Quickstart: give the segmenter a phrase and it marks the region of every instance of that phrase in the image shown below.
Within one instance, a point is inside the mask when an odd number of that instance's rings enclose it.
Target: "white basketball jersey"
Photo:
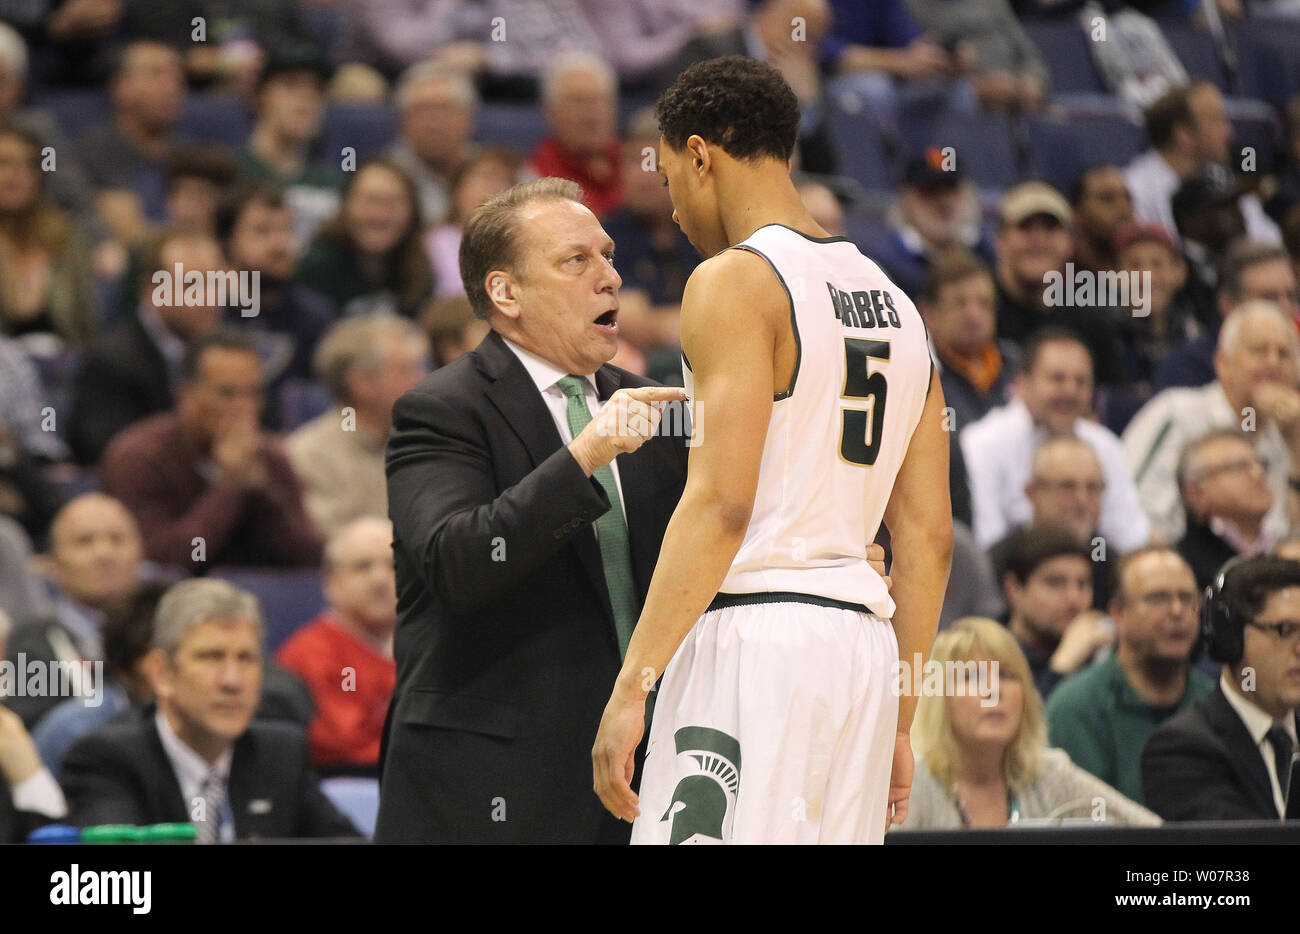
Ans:
[[[926,329],[912,301],[846,237],[814,238],[775,223],[761,228],[736,248],[750,251],[768,261],[789,294],[797,355],[790,389],[775,396],[762,458],[755,501],[747,532],[721,588],[723,593],[795,592],[862,604],[881,617],[891,617],[895,606],[880,576],[866,563],[865,550],[877,533],[900,468],[927,398],[931,369]],[[706,444],[709,418],[726,417],[724,412],[699,412],[700,442]],[[683,362],[686,391],[694,402],[693,380],[688,359]]]

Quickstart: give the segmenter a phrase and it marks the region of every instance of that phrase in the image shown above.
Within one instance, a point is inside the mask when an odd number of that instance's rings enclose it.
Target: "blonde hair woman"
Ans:
[[[920,696],[912,733],[916,765],[909,812],[900,829],[998,828],[1032,818],[1083,817],[1120,825],[1158,825],[1160,818],[1073,764],[1063,750],[1047,748],[1042,702],[1034,686],[1028,662],[1010,632],[994,620],[966,617],[936,637],[931,660],[944,670],[944,691]],[[968,662],[987,664],[984,679],[974,677],[977,667],[960,664]]]

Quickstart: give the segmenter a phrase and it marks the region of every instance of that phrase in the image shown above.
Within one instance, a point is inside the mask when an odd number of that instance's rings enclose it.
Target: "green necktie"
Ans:
[[[637,600],[632,571],[628,534],[618,490],[611,466],[607,464],[597,468],[593,474],[604,490],[612,507],[595,521],[603,569],[614,617],[621,658],[625,656],[628,644],[638,617]],[[567,398],[567,421],[575,439],[592,419],[585,397],[586,378],[570,375],[561,378],[557,383]]]

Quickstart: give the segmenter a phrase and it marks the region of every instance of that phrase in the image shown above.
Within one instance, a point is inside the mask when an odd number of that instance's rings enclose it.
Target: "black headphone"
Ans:
[[[1235,566],[1245,560],[1247,556],[1237,556],[1226,562],[1215,575],[1213,582],[1205,591],[1201,617],[1201,634],[1207,653],[1212,660],[1222,663],[1234,664],[1240,660],[1244,653],[1244,621],[1238,620],[1229,600],[1223,594],[1226,577]]]

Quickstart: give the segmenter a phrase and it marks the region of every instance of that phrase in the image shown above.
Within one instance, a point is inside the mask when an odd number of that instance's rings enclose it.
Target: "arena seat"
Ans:
[[[274,653],[296,629],[320,613],[326,604],[320,580],[320,571],[313,568],[296,569],[280,568],[267,569],[232,566],[217,566],[207,576],[224,580],[254,594],[261,604],[265,625],[265,646],[268,653]]]
[[[220,143],[235,152],[246,144],[251,126],[251,116],[244,101],[238,95],[222,93],[192,94],[187,96],[177,127],[177,135],[182,138],[205,142]]]
[[[297,378],[286,378],[281,384],[279,391],[279,409],[282,421],[282,430],[287,433],[292,431],[306,422],[322,414],[329,406],[331,401],[328,390],[316,381]]]
[[[475,139],[482,143],[513,146],[522,157],[527,157],[546,134],[545,122],[539,106],[531,105],[487,103],[481,106],[478,115]]]
[[[106,121],[110,112],[106,95],[103,91],[73,90],[56,90],[36,95],[32,102],[34,107],[47,110],[52,114],[62,132],[74,142],[90,129]]]
[[[1022,156],[1019,150],[1017,129],[1006,114],[986,111],[980,113],[977,119],[945,108],[936,110],[927,106],[924,112],[916,112],[905,106],[900,110],[899,123],[902,140],[902,162],[930,147],[952,148],[957,168],[979,187],[985,189],[1000,189],[1016,184],[1022,177]]]
[[[1144,148],[1144,130],[1140,123],[1117,102],[1106,103],[1100,97],[1087,106],[1059,106],[1047,115],[1033,115],[1025,118],[1034,173],[1066,193],[1073,182],[1084,169],[1094,164],[1107,163],[1124,166]]]
[[[1164,21],[1159,24],[1165,38],[1190,77],[1209,80],[1226,93],[1230,90],[1229,78],[1220,59],[1212,33],[1189,21]]]
[[[832,92],[828,95],[830,111],[826,118],[828,132],[839,160],[839,171],[855,180],[868,190],[892,190],[897,184],[895,167],[888,151],[878,118],[865,99],[851,91]]]
[[[1068,92],[1098,93],[1106,90],[1094,65],[1088,45],[1089,40],[1082,27],[1072,16],[1063,20],[1026,21],[1022,25],[1027,35],[1040,51],[1051,76],[1053,95]]]
[[[1239,64],[1241,83],[1240,93],[1247,97],[1265,101],[1277,108],[1282,109],[1288,100],[1300,92],[1300,34],[1300,22],[1283,18],[1253,15],[1243,23],[1238,35]]]
[[[1235,149],[1233,159],[1239,163],[1233,166],[1235,170],[1243,172],[1241,148],[1248,146],[1254,149],[1256,156],[1255,172],[1271,172],[1282,137],[1281,121],[1276,111],[1269,105],[1261,101],[1242,98],[1226,98],[1225,106],[1234,128],[1233,144]]]
[[[386,104],[335,103],[327,107],[321,138],[321,154],[326,162],[338,166],[343,147],[354,147],[358,162],[369,156],[377,155],[392,144],[397,136],[397,115],[394,108]]]

